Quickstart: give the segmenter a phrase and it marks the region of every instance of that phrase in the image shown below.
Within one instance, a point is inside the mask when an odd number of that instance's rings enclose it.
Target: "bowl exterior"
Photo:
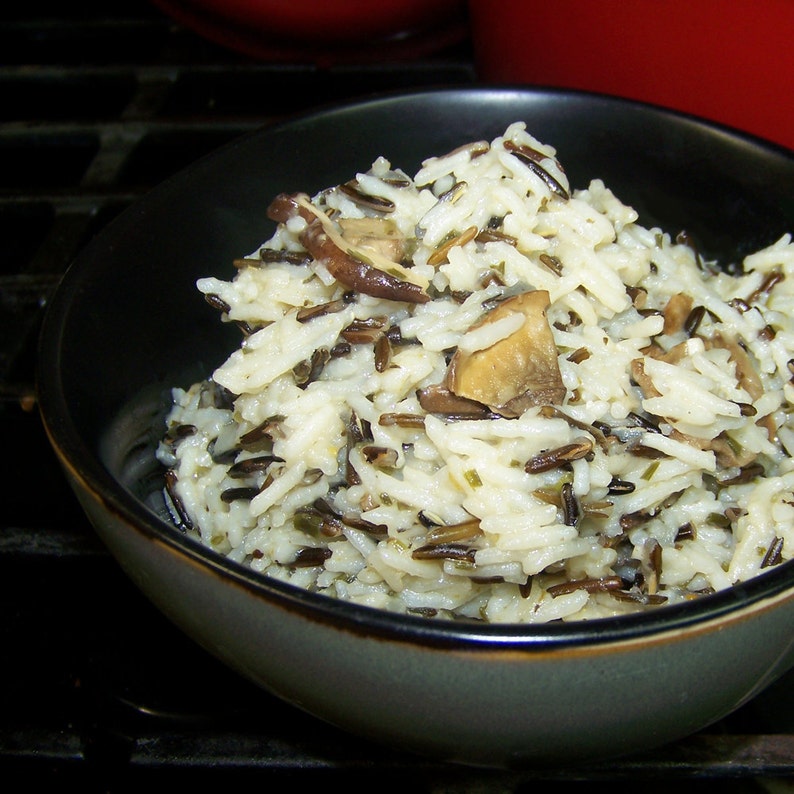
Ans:
[[[247,679],[300,708],[359,737],[433,759],[483,767],[506,769],[585,764],[645,750],[685,737],[722,718],[768,686],[794,664],[794,591],[737,610],[722,619],[634,639],[580,644],[492,642],[487,644],[422,641],[421,635],[388,636],[368,629],[366,622],[332,617],[271,596],[221,567],[206,566],[177,547],[132,525],[73,475],[70,482],[99,535],[138,587],[184,632]]]
[[[794,28],[794,4],[787,0],[767,0],[761,13],[754,0],[666,0],[660,3],[647,0],[602,0],[590,3],[582,0],[559,0],[553,3],[532,3],[521,0],[470,0],[471,28],[478,74],[486,81],[584,89],[651,102],[718,121],[794,148],[794,105],[784,100],[794,79],[794,51],[789,44]]]

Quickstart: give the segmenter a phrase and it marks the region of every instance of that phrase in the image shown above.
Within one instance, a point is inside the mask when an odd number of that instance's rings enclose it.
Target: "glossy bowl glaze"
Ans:
[[[573,186],[598,176],[641,213],[641,222],[693,233],[705,256],[740,255],[770,243],[794,226],[794,156],[785,149],[655,107],[586,93],[484,87],[386,95],[353,105],[330,107],[244,136],[171,178],[113,221],[74,261],[49,306],[42,331],[37,371],[39,406],[50,440],[95,530],[134,582],[185,633],[240,674],[303,710],[358,735],[436,759],[500,768],[583,763],[651,748],[686,736],[727,715],[794,666],[794,566],[787,562],[744,584],[694,602],[618,619],[529,626],[442,622],[385,613],[316,595],[257,575],[187,538],[170,523],[161,495],[164,475],[153,458],[171,388],[204,377],[240,343],[236,328],[223,326],[195,289],[195,279],[208,274],[231,277],[234,258],[255,248],[273,232],[263,210],[279,191],[314,191],[344,180],[382,155],[411,173],[429,154],[446,152],[469,140],[495,137],[512,121],[524,120],[532,134],[556,147]]]

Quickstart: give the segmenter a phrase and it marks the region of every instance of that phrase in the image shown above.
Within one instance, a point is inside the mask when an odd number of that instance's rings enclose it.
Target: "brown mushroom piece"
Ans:
[[[709,341],[712,345],[726,349],[730,354],[730,359],[735,364],[737,378],[740,386],[745,389],[752,399],[756,400],[762,396],[764,392],[763,383],[748,352],[741,346],[737,340],[726,337],[718,333],[713,336]]]
[[[393,220],[386,218],[365,217],[361,218],[340,219],[339,222],[342,238],[356,248],[366,252],[372,252],[392,261],[400,262],[405,252],[405,240]]]
[[[362,293],[375,297],[413,303],[425,303],[431,299],[421,286],[372,265],[339,246],[324,224],[322,213],[311,209],[306,194],[279,194],[271,203],[267,211],[268,218],[279,223],[283,223],[298,215],[308,223],[299,236],[300,242],[317,262],[322,264],[335,279],[345,286]],[[395,272],[401,269],[399,264],[393,262]],[[338,240],[345,242],[337,233]]]
[[[663,311],[664,320],[663,333],[668,335],[672,335],[682,330],[692,310],[693,302],[692,297],[684,293],[676,293],[670,297]]]
[[[720,334],[716,334],[711,341],[714,345],[723,347],[729,351],[731,360],[736,365],[736,373],[739,384],[750,396],[753,401],[758,400],[764,393],[763,383],[750,355],[737,340],[727,338]],[[777,426],[772,415],[767,415],[755,422],[765,428],[770,441],[774,441],[777,436]]]
[[[559,369],[557,348],[546,314],[551,299],[547,290],[533,290],[510,297],[491,310],[469,330],[474,330],[506,318],[515,313],[523,314],[523,322],[518,329],[486,348],[469,352],[458,348],[450,361],[444,384],[454,394],[485,404],[495,412],[505,417],[517,417],[532,406],[563,403],[566,392]]]
[[[756,453],[744,448],[738,449],[730,441],[725,431],[712,439],[699,438],[672,428],[669,434],[671,438],[688,444],[700,450],[710,450],[714,452],[719,466],[726,468],[746,466],[755,460]],[[631,361],[630,369],[632,378],[645,398],[660,396],[660,392],[655,387],[652,380],[645,372],[643,359],[639,358]],[[677,363],[685,355],[686,343],[679,343],[666,353],[653,346],[645,351],[648,355],[670,363]],[[737,374],[739,374],[741,385],[745,386],[741,367],[745,366],[757,376],[748,358],[747,362],[742,359],[742,366],[737,361]],[[707,345],[711,344],[710,340],[706,340]],[[751,384],[749,388],[756,388]]]

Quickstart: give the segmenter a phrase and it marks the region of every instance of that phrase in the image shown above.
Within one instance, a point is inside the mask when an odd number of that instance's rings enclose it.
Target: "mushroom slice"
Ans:
[[[535,290],[512,296],[495,307],[469,329],[462,342],[471,334],[486,331],[497,323],[504,323],[505,327],[514,328],[510,333],[484,348],[472,350],[470,346],[459,346],[452,358],[445,379],[445,386],[456,395],[483,403],[501,416],[516,417],[533,405],[562,404],[566,393],[558,363],[558,351],[545,313],[551,301],[547,290]],[[520,315],[520,324],[511,321],[514,315]]]
[[[731,360],[735,364],[738,383],[750,396],[753,401],[757,400],[764,394],[764,385],[749,353],[741,346],[737,340],[727,338],[718,333],[710,340],[715,346],[723,347],[729,351]],[[765,428],[769,439],[774,440],[777,435],[777,426],[772,415],[767,415],[758,420],[757,424]]]
[[[753,400],[759,399],[764,393],[763,383],[749,354],[739,343],[736,339],[729,338],[717,333],[709,341],[715,346],[724,348],[730,352],[730,360],[734,362],[739,385],[744,388]]]
[[[676,293],[670,297],[663,311],[664,321],[663,334],[671,335],[683,329],[691,311],[692,311],[693,301],[692,297],[684,293]]]
[[[416,277],[409,269],[380,255],[377,251],[358,252],[344,239],[326,214],[312,205],[308,196],[303,193],[288,194],[282,193],[273,200],[267,210],[268,218],[278,223],[285,223],[296,216],[301,218],[308,224],[299,236],[300,242],[317,262],[323,265],[334,278],[345,286],[370,296],[413,303],[425,303],[431,298],[424,290],[424,284],[413,281]]]
[[[372,252],[396,263],[401,261],[405,252],[405,241],[394,221],[389,218],[364,217],[338,220],[342,238],[355,248],[368,252]]]

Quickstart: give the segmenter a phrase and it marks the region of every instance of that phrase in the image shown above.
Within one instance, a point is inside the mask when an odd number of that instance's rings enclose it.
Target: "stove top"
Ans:
[[[257,62],[200,39],[145,3],[121,0],[108,9],[32,0],[20,12],[3,12],[0,25],[0,428],[9,445],[0,517],[0,728],[0,776],[23,773],[27,788],[37,784],[100,792],[138,791],[145,785],[206,783],[276,785],[345,783],[389,790],[528,792],[537,781],[586,785],[596,781],[619,781],[653,791],[719,780],[724,791],[782,791],[794,774],[794,676],[788,676],[728,718],[683,741],[643,755],[588,767],[514,773],[461,769],[372,745],[316,720],[242,680],[183,636],[136,590],[96,538],[57,466],[37,414],[33,384],[36,338],[46,302],[73,256],[110,220],[165,177],[236,136],[318,105],[394,89],[476,83],[477,75],[466,30],[446,37],[441,49],[414,58],[320,66],[306,62]]]

